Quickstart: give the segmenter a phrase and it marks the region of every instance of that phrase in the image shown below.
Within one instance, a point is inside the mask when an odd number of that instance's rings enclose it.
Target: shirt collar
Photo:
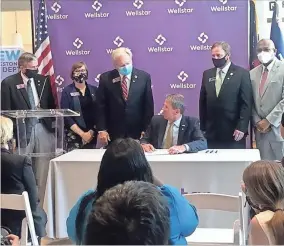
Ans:
[[[217,72],[218,74],[220,70],[222,70],[222,73],[227,74],[228,71],[231,64],[231,62],[229,62],[224,68],[220,69],[221,68],[217,68]]]
[[[32,82],[33,78],[30,78],[30,79],[27,77],[21,72],[21,76],[26,87],[28,80],[31,80]]]
[[[174,126],[178,127],[179,128],[182,116],[180,116],[180,118],[175,121],[174,122]]]
[[[268,71],[272,71],[271,70],[274,65],[276,59],[274,58],[272,62],[267,66]],[[264,71],[265,67],[266,66],[262,65],[262,71]]]
[[[126,77],[130,82],[131,78],[131,74],[127,74],[129,75],[126,75]],[[124,75],[120,74],[119,74],[122,82]]]

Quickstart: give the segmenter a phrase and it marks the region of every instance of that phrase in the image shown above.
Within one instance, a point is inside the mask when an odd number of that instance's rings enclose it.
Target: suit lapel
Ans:
[[[177,144],[177,145],[181,145],[185,142],[183,140],[184,138],[184,133],[188,126],[188,125],[186,121],[184,116],[182,116],[179,128],[179,130]]]
[[[279,64],[278,60],[276,60],[271,70],[268,75],[266,83],[265,83],[263,92],[261,96],[261,98],[263,97],[271,81],[273,81],[274,77],[277,73],[278,68],[280,64]],[[260,80],[261,82],[261,74],[260,76]],[[260,86],[260,82],[259,83]]]
[[[254,77],[253,86],[256,88],[253,88],[255,98],[257,98],[259,100],[261,98],[259,94],[259,90],[261,78],[262,72],[262,65],[260,65],[260,67],[259,65],[255,71],[255,75]]]
[[[114,94],[121,99],[125,104],[125,101],[123,97],[123,94],[121,84],[121,79],[119,74],[117,70],[113,70],[113,74],[111,84],[112,82],[112,87],[114,91]]]
[[[224,79],[223,78],[223,82],[219,93],[219,98],[221,94],[224,89],[232,80],[234,78],[234,74],[235,70],[234,66],[231,62],[231,64],[228,70]]]
[[[161,118],[161,123],[159,128],[158,137],[158,148],[162,148],[163,147],[162,145],[166,129],[168,121],[163,118]]]
[[[38,96],[40,102],[41,96],[41,95],[43,92],[44,81],[42,83],[39,79],[35,78],[34,81],[35,86]]]
[[[217,98],[216,93],[216,89],[215,85],[216,79],[216,73],[217,69],[215,68],[214,68],[210,70],[208,81],[208,85],[209,87],[212,91],[215,98]]]
[[[139,84],[138,79],[139,79],[137,75],[137,71],[134,67],[132,72],[130,84],[128,96],[128,100],[132,97],[134,92],[135,92],[135,89],[139,86],[138,82]]]
[[[20,84],[20,86],[24,85],[23,78],[22,80],[21,73],[18,73],[18,75],[15,85],[15,89],[19,91],[20,91],[21,94],[28,107],[28,108],[32,108],[31,107],[28,96],[27,92],[25,87],[17,89],[19,88],[17,88]]]

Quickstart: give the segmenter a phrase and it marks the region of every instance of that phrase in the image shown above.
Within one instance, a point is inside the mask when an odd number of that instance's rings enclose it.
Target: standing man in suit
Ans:
[[[36,56],[26,52],[21,55],[18,60],[18,64],[20,72],[4,79],[1,84],[1,110],[36,110],[40,108],[45,109],[55,109],[56,107],[49,78],[38,74],[38,62]],[[45,118],[40,119],[34,118],[26,118],[25,122],[19,127],[23,129],[19,133],[22,141],[17,143],[18,148],[23,148],[29,153],[47,153],[54,152],[54,127],[51,119]],[[33,166],[39,191],[39,195],[42,203],[44,193],[50,158],[44,157],[39,157],[33,159]],[[14,131],[15,136],[17,136]]]
[[[168,149],[170,154],[175,154],[187,152],[188,153],[197,152],[203,150],[207,148],[207,142],[202,133],[200,127],[199,120],[195,118],[183,115],[185,110],[184,101],[183,95],[179,94],[173,94],[166,97],[162,111],[162,115],[157,115],[153,117],[144,137],[140,141],[141,145],[145,152],[151,152],[157,149]]]
[[[272,40],[264,39],[259,41],[257,48],[258,59],[262,64],[251,70],[250,74],[252,82],[254,104],[253,102],[253,123],[255,131],[255,136],[257,148],[260,150],[261,159],[272,160],[281,160],[284,155],[284,143],[280,131],[281,120],[284,109],[284,63],[280,61],[276,58],[276,51],[275,46]]]
[[[134,139],[140,139],[149,124],[154,113],[154,107],[151,83],[151,78],[149,74],[143,71],[133,67],[132,56],[132,52],[127,48],[120,47],[112,52],[112,58],[115,69],[104,73],[100,77],[99,86],[97,92],[97,113],[98,115],[97,128],[99,132],[99,139],[101,143],[105,144],[118,138],[123,138],[130,137]]]
[[[249,72],[243,68],[235,65],[230,61],[231,51],[230,45],[225,42],[216,42],[211,49],[213,63],[215,67],[208,70],[204,71],[202,81],[199,104],[201,130],[205,132],[205,136],[208,142],[208,148],[215,149],[241,149],[246,148],[246,144],[245,140],[248,133],[248,126],[251,115],[252,95],[251,81],[250,80]]]

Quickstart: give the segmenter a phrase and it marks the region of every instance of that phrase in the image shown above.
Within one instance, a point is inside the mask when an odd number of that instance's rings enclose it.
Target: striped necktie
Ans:
[[[123,97],[125,100],[126,101],[128,97],[128,93],[127,82],[127,76],[123,76],[121,84],[123,95]]]

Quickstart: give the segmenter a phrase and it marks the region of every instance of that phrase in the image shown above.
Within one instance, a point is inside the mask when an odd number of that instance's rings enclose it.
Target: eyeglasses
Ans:
[[[77,69],[79,70],[75,70],[74,73],[83,73],[88,71],[85,69]]]

